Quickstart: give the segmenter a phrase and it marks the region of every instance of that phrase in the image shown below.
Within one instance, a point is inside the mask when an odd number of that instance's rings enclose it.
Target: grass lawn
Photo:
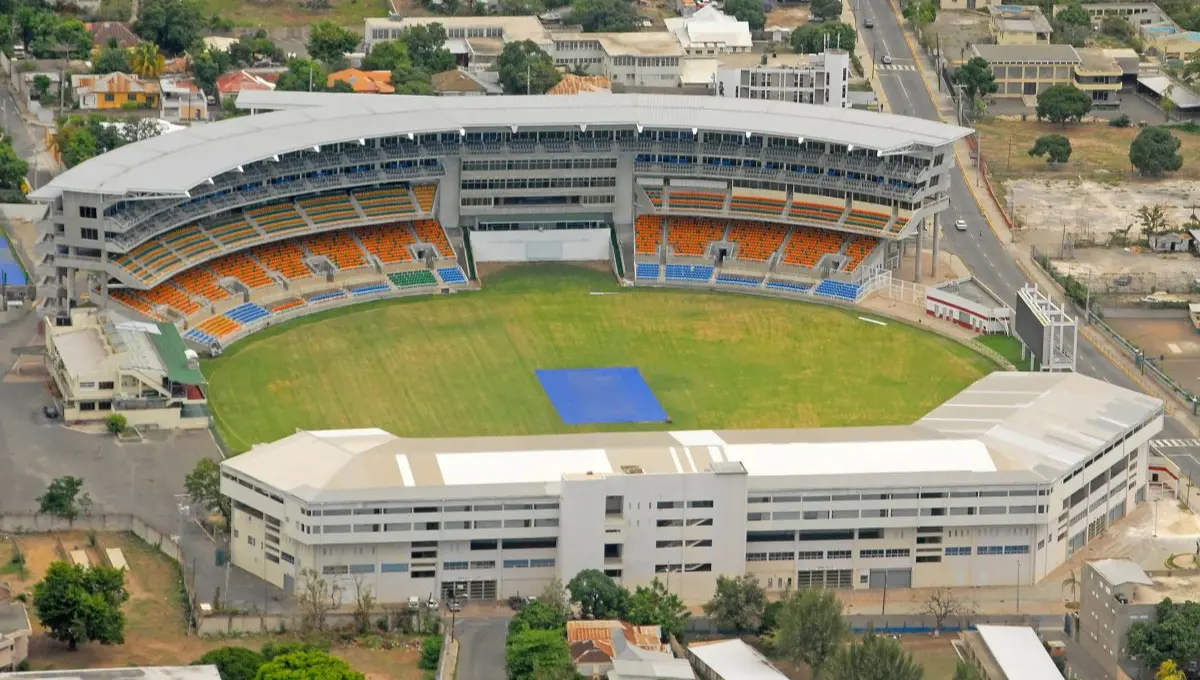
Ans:
[[[564,427],[537,380],[534,369],[636,366],[673,420],[672,429],[845,426],[910,423],[992,369],[992,363],[965,347],[904,325],[877,326],[838,309],[771,298],[678,290],[618,288],[610,274],[562,265],[508,268],[487,279],[483,292],[388,301],[347,308],[282,324],[233,345],[223,357],[203,363],[217,423],[228,444],[238,451],[291,434],[296,428],[327,429],[378,426],[401,436],[513,435],[633,429],[629,426]],[[660,424],[631,427],[662,429]]]
[[[50,639],[42,633],[32,610],[30,615],[34,628],[29,660],[33,670],[69,669],[132,666],[188,665],[210,650],[224,646],[243,646],[258,649],[265,642],[279,637],[253,636],[224,639],[207,639],[187,635],[174,563],[156,549],[128,534],[97,533],[97,548],[120,548],[130,568],[125,582],[131,596],[124,608],[126,620],[124,645],[84,644],[75,652],[68,651],[66,645]],[[93,559],[99,560],[100,549],[89,547],[84,531],[53,534],[22,535],[18,538],[28,566],[25,580],[14,573],[5,574],[3,580],[12,585],[14,593],[29,592],[51,562],[60,559],[54,548],[56,539],[61,539],[66,549],[86,549]],[[419,652],[405,649],[382,650],[357,647],[334,647],[330,652],[344,659],[371,680],[420,680],[426,675],[416,667]],[[12,556],[12,543],[0,542],[0,563],[9,564]]]
[[[300,0],[269,0],[261,1],[233,0],[202,0],[205,16],[216,14],[223,19],[232,20],[236,25],[246,27],[307,26],[319,21],[328,21],[358,31],[362,31],[366,17],[387,17],[390,5],[384,0],[330,0],[331,9],[315,12],[305,9]]]
[[[1029,370],[1029,364],[1028,357],[1022,361],[1022,347],[1020,342],[1015,336],[999,335],[987,335],[976,338],[979,343],[997,352],[1011,363],[1019,370],[1024,371]]]
[[[958,658],[952,644],[952,636],[936,637],[921,635],[903,637],[900,641],[901,646],[913,656],[913,660],[924,668],[924,680],[952,680]],[[791,680],[812,680],[812,675],[807,667],[797,667],[781,661],[775,661],[780,670]]]
[[[973,124],[982,137],[983,151],[993,178],[1001,180],[1037,177],[1046,179],[1114,181],[1128,179],[1132,170],[1128,158],[1129,146],[1141,130],[1134,128],[1113,128],[1104,123],[1069,125],[1064,129],[1057,125],[1032,121],[989,120]],[[1030,157],[1027,153],[1037,138],[1049,134],[1062,134],[1070,140],[1072,147],[1070,162],[1066,167],[1050,168],[1043,158]],[[1181,140],[1181,152],[1185,159],[1195,159],[1200,152],[1200,135],[1176,129],[1172,133]],[[1200,164],[1185,161],[1184,166],[1169,179],[1200,179]]]

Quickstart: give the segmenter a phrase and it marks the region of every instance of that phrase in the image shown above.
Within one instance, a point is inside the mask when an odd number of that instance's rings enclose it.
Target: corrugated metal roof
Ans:
[[[1009,680],[1062,680],[1062,675],[1057,669],[1037,634],[1031,627],[979,625],[977,630],[997,664]]]
[[[1127,584],[1133,584],[1151,586],[1153,582],[1143,569],[1135,563],[1128,560],[1110,559],[1105,559],[1089,563],[1110,585],[1117,586]]]
[[[575,99],[552,96],[517,96],[466,98],[332,94],[299,95],[304,93],[240,92],[237,102],[244,108],[293,108],[298,101],[303,108],[232,119],[120,147],[66,171],[30,197],[47,201],[66,191],[123,195],[133,192],[181,194],[215,176],[245,164],[320,145],[410,133],[421,134],[463,129],[501,129],[517,127],[634,126],[680,129],[696,128],[737,133],[752,132],[787,137],[798,136],[878,150],[898,149],[912,144],[942,146],[971,134],[968,129],[905,116],[791,103],[697,96],[625,94],[591,100],[582,108]]]

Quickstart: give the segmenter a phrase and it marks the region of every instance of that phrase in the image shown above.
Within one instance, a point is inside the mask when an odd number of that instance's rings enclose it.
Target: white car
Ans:
[[[886,65],[890,65],[893,61],[890,55],[883,55],[880,60],[882,64]]]
[[[956,230],[960,231],[964,231],[964,232],[968,230],[967,222],[962,219],[957,219],[954,224]]]

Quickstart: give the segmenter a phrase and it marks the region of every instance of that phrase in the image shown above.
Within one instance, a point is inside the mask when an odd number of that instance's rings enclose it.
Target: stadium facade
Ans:
[[[808,586],[855,588],[1013,585],[1036,583],[1128,512],[1146,496],[1148,441],[1162,428],[1163,406],[1159,400],[1075,373],[1000,373],[989,374],[910,426],[786,430],[654,432],[452,439],[403,439],[377,429],[298,432],[222,462],[221,492],[234,500],[232,563],[284,589],[292,589],[302,569],[314,569],[352,596],[354,579],[363,580],[385,602],[432,595],[493,599],[538,593],[552,577],[568,580],[582,569],[601,569],[632,588],[657,578],[691,603],[709,599],[718,575],[755,573],[769,591]]]

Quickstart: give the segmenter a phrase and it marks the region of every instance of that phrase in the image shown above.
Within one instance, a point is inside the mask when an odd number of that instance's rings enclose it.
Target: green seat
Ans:
[[[437,282],[432,272],[428,270],[422,269],[420,270],[414,270],[389,273],[388,276],[389,280],[398,288],[404,288],[436,285]]]

